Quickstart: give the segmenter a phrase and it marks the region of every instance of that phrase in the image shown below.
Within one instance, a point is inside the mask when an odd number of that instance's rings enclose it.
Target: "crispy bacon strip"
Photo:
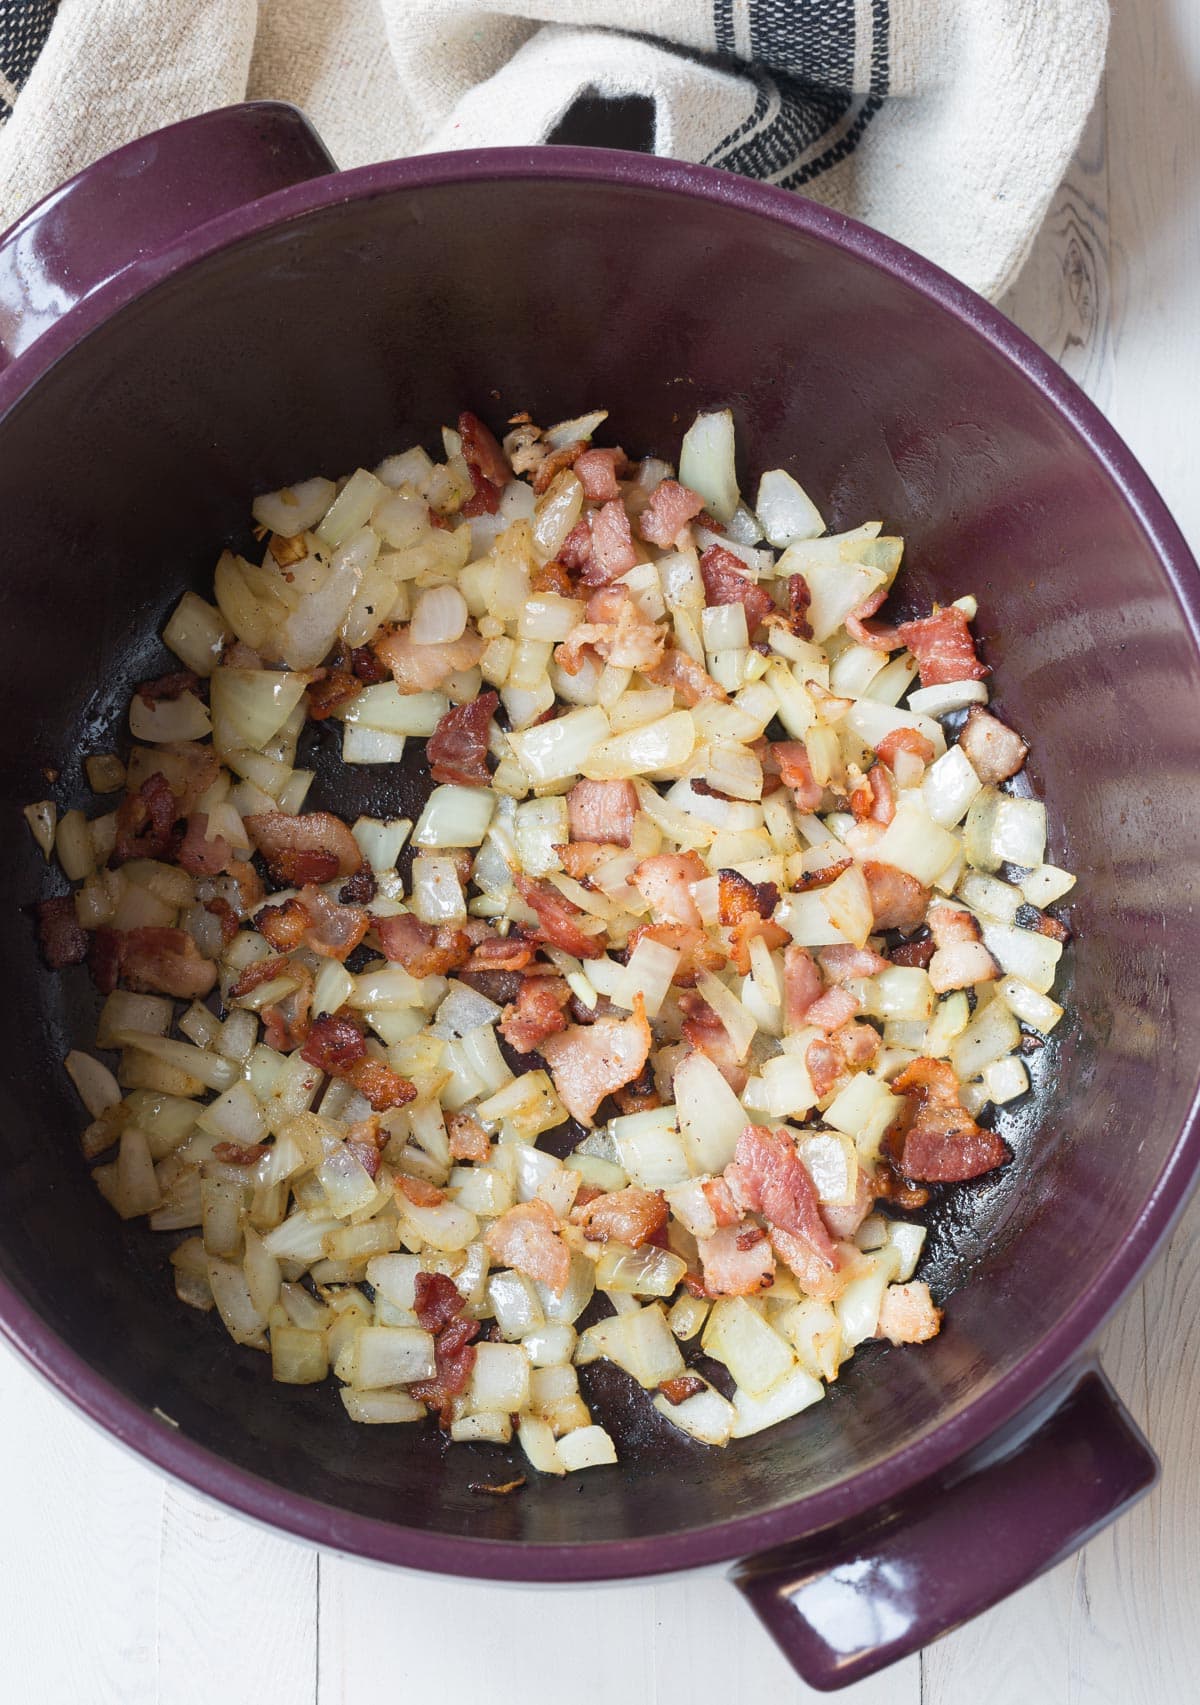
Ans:
[[[708,873],[702,861],[694,851],[677,854],[656,854],[641,861],[632,873],[632,881],[649,903],[657,921],[676,923],[689,927],[702,927],[702,919],[691,892],[690,885],[705,879]]]
[[[805,1050],[805,1063],[814,1089],[819,1100],[823,1100],[833,1088],[844,1068],[844,1057],[832,1041],[824,1039],[813,1039]]]
[[[882,764],[876,764],[851,794],[850,801],[852,812],[857,822],[874,821],[885,827],[895,817],[896,795],[895,783],[890,771]]]
[[[887,1338],[894,1344],[922,1343],[936,1336],[941,1327],[942,1311],[933,1304],[927,1283],[914,1280],[907,1283],[889,1285],[884,1292],[875,1336]]]
[[[577,574],[589,565],[592,555],[592,531],[589,519],[585,518],[579,521],[567,536],[559,551],[558,560],[569,573]]]
[[[208,815],[194,813],[188,817],[186,830],[176,857],[183,869],[194,876],[215,875],[225,872],[234,858],[233,850],[228,840],[222,836],[207,837]]]
[[[911,1062],[892,1082],[893,1091],[908,1098],[910,1123],[902,1141],[900,1167],[905,1176],[919,1182],[944,1183],[965,1181],[993,1170],[1010,1157],[1007,1147],[995,1133],[979,1128],[960,1103],[958,1081],[949,1062],[922,1057]]]
[[[674,1407],[707,1390],[706,1382],[698,1376],[685,1374],[671,1378],[661,1383],[658,1389]]]
[[[731,1038],[723,1023],[710,1005],[695,990],[683,990],[678,997],[679,1007],[683,1014],[682,1031],[685,1040],[698,1052],[702,1053],[715,1064],[737,1095],[745,1087],[749,1074],[738,1057]]]
[[[648,938],[679,952],[681,956],[671,979],[678,988],[692,988],[702,970],[718,970],[726,964],[728,956],[720,945],[711,939],[702,927],[663,922],[638,925],[629,933],[626,950],[631,953],[641,939]],[[751,929],[755,926],[752,919],[747,921]]]
[[[805,1023],[832,1033],[848,1022],[859,1010],[859,999],[845,987],[834,987],[826,990],[809,1008],[805,1016]]]
[[[374,1111],[382,1112],[392,1107],[403,1106],[417,1095],[415,1085],[369,1055],[363,1035],[351,1021],[333,1016],[323,1016],[315,1021],[302,1051],[302,1059],[333,1076],[344,1079],[366,1096]]]
[[[354,672],[343,664],[334,664],[317,672],[306,690],[307,715],[314,721],[326,720],[358,696],[362,689],[363,683]]]
[[[927,617],[901,624],[897,630],[901,643],[909,649],[917,660],[922,687],[966,680],[981,680],[991,672],[977,657],[975,639],[964,611],[951,604]]]
[[[491,430],[472,412],[464,411],[459,414],[457,427],[462,443],[463,456],[469,467],[475,468],[494,486],[503,488],[510,480],[510,470],[501,447]]]
[[[427,741],[426,754],[434,782],[473,786],[488,786],[492,775],[487,763],[488,730],[499,704],[499,695],[494,691],[487,691],[465,704],[452,707],[442,717]]]
[[[369,921],[367,912],[359,906],[338,904],[313,885],[308,885],[301,890],[299,904],[307,914],[309,923],[303,938],[304,944],[323,957],[344,961],[353,949],[359,945],[366,935]]]
[[[309,1035],[315,979],[307,966],[293,959],[278,962],[288,967],[289,974],[299,980],[297,988],[287,995],[261,1009],[260,1013],[265,1029],[264,1038],[266,1045],[282,1053],[289,1053],[304,1044]]]
[[[418,1271],[414,1285],[414,1310],[419,1324],[424,1330],[437,1333],[462,1311],[464,1299],[451,1278],[446,1274]]]
[[[362,854],[347,825],[334,814],[322,811],[292,816],[277,810],[248,816],[244,820],[248,833],[265,860],[274,880],[289,887],[320,883],[351,875],[362,867]]]
[[[704,506],[704,499],[689,488],[672,479],[663,479],[651,491],[646,507],[639,519],[639,531],[642,538],[665,549],[670,548],[681,530],[700,514]]]
[[[779,900],[779,889],[772,883],[754,884],[734,869],[720,869],[718,877],[719,922],[729,929],[734,964],[740,974],[747,975],[751,970],[750,943],[756,937],[761,937],[773,951],[789,942],[787,930],[770,920]]]
[[[490,1155],[490,1140],[483,1126],[472,1115],[461,1112],[446,1112],[445,1119],[451,1157],[455,1160],[467,1160],[478,1163],[486,1163]]]
[[[213,1150],[214,1158],[228,1165],[247,1167],[253,1166],[270,1151],[267,1144],[259,1143],[246,1145],[230,1141],[222,1141],[215,1144]]]
[[[935,750],[931,741],[918,730],[911,728],[899,728],[888,733],[879,741],[876,751],[879,760],[894,771],[899,753],[906,752],[919,759],[926,767],[934,761]]]
[[[652,1241],[667,1225],[669,1209],[661,1192],[630,1186],[625,1188],[600,1194],[583,1206],[574,1208],[570,1216],[573,1223],[582,1227],[586,1240],[604,1242],[616,1240],[634,1249]]]
[[[589,448],[578,454],[573,464],[573,471],[583,487],[585,497],[589,502],[604,503],[620,497],[618,479],[628,471],[629,463],[624,451],[618,447],[608,448]]]
[[[713,545],[706,550],[699,561],[705,589],[705,600],[708,607],[741,602],[745,608],[748,628],[751,637],[767,615],[777,609],[769,593],[752,579],[745,565],[736,555],[720,545]]]
[[[770,749],[784,785],[792,790],[798,810],[809,815],[819,807],[824,794],[824,787],[816,782],[806,747],[801,741],[773,742]]]
[[[831,983],[841,983],[877,975],[888,968],[889,961],[870,949],[838,944],[820,948],[818,959],[822,972]]]
[[[823,992],[824,985],[817,965],[808,949],[796,944],[790,944],[784,950],[784,1018],[786,1031],[795,1031],[805,1023],[808,1011]]]
[[[437,1415],[442,1426],[448,1428],[453,1418],[454,1401],[467,1389],[475,1365],[476,1353],[473,1341],[481,1330],[479,1321],[458,1313],[438,1333],[435,1339],[436,1373],[432,1379],[413,1382],[408,1388],[410,1395],[426,1404]]]
[[[292,896],[279,904],[262,907],[255,915],[255,927],[278,952],[287,953],[300,945],[312,923],[307,909],[298,897]]]
[[[373,650],[379,659],[391,672],[402,693],[411,693],[436,690],[453,674],[473,668],[479,661],[484,648],[484,641],[477,631],[469,627],[459,639],[441,644],[418,644],[412,640],[409,626],[400,626],[373,642]]]
[[[888,596],[888,589],[880,586],[849,613],[844,622],[847,631],[857,643],[873,650],[886,654],[898,649],[904,643],[897,629],[892,626],[869,628],[865,624],[880,608]]]
[[[565,980],[556,973],[528,977],[523,981],[516,1003],[506,1006],[498,1025],[501,1035],[518,1052],[524,1054],[538,1049],[545,1039],[566,1029],[567,1021],[564,1011],[571,998],[571,992]]]
[[[927,969],[934,992],[941,994],[957,988],[967,988],[999,978],[999,969],[982,940],[980,927],[972,913],[951,904],[940,904],[930,907],[928,922],[935,949]]]
[[[578,921],[585,915],[551,884],[518,874],[514,881],[521,899],[537,914],[540,931],[543,938],[580,958],[595,958],[604,954],[604,942],[594,934],[583,931]]]
[[[200,685],[199,679],[194,673],[185,670],[167,674],[154,680],[140,683],[135,689],[135,695],[149,707],[160,701],[176,701],[186,692],[194,692]]]
[[[668,646],[658,664],[643,672],[653,684],[671,687],[685,707],[692,708],[704,701],[727,702],[728,694],[700,665],[683,651]]]

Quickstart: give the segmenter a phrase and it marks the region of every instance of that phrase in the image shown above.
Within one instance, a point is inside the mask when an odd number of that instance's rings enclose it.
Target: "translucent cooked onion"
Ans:
[[[460,638],[465,630],[468,617],[466,601],[456,587],[446,585],[429,588],[420,593],[414,606],[410,631],[412,640],[418,644],[441,644],[450,643]]]

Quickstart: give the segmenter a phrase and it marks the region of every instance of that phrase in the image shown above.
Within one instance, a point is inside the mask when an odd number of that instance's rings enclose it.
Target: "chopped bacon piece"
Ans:
[[[592,531],[588,519],[583,519],[577,523],[567,536],[559,550],[558,561],[570,572],[577,573],[588,565],[592,556]]]
[[[918,759],[927,766],[934,761],[935,749],[931,741],[916,728],[899,728],[891,731],[880,740],[876,748],[877,757],[891,769],[895,770],[899,753],[905,752]]]
[[[39,946],[49,968],[56,969],[84,962],[88,952],[88,937],[79,924],[73,895],[66,895],[38,902],[35,907]]]
[[[885,826],[891,822],[895,816],[896,794],[895,782],[890,772],[884,764],[875,764],[859,785],[853,791],[850,798],[851,808],[856,821],[861,822],[870,820]]]
[[[785,1029],[791,1032],[798,1029],[805,1023],[808,1010],[823,993],[824,985],[816,963],[807,948],[792,943],[784,950],[784,1007]]]
[[[481,1325],[478,1321],[460,1313],[453,1317],[435,1337],[436,1372],[433,1378],[414,1382],[408,1387],[410,1395],[428,1405],[443,1427],[449,1427],[453,1418],[454,1399],[462,1394],[469,1384],[476,1360],[476,1352],[473,1341],[479,1334]]]
[[[868,860],[861,867],[867,886],[876,928],[881,930],[894,928],[906,932],[916,929],[924,920],[930,897],[930,890],[910,875],[890,865]]]
[[[452,707],[442,717],[427,741],[426,754],[434,783],[473,786],[488,786],[492,777],[487,762],[488,730],[499,704],[499,695],[494,691],[486,691],[467,703]]]
[[[636,792],[631,782],[626,780],[580,780],[568,793],[567,802],[570,837],[572,841],[588,841],[629,846],[638,805]]]
[[[861,978],[868,978],[888,969],[889,961],[870,949],[838,944],[819,949],[818,959],[821,969],[831,983],[841,983]]]
[[[264,859],[274,880],[289,886],[323,882],[353,874],[362,867],[362,854],[347,825],[333,813],[321,811],[293,816],[276,810],[245,817],[245,827]]]
[[[576,1207],[571,1214],[572,1222],[583,1227],[586,1240],[596,1242],[615,1240],[635,1249],[651,1241],[668,1224],[668,1208],[662,1192],[631,1186],[600,1194],[582,1208]]]
[[[286,964],[289,975],[298,979],[298,987],[288,994],[261,1009],[260,1016],[264,1024],[266,1045],[282,1053],[289,1053],[303,1045],[309,1035],[314,985],[313,975],[308,967],[294,960],[279,962],[281,966]]]
[[[772,742],[770,749],[784,784],[793,792],[797,807],[804,814],[812,813],[820,805],[824,792],[824,787],[816,782],[806,747],[800,741]]]
[[[993,980],[999,976],[999,969],[982,941],[980,927],[972,913],[951,904],[938,904],[930,908],[928,922],[935,948],[928,969],[931,986],[939,994]]]
[[[575,440],[556,451],[546,447],[546,452],[533,473],[531,483],[533,491],[539,496],[545,492],[558,474],[568,468],[572,468],[585,449],[585,441]]]
[[[362,1031],[350,1020],[331,1015],[316,1019],[302,1054],[305,1061],[336,1077],[345,1075],[355,1063],[366,1057],[367,1051]]]
[[[589,651],[617,668],[635,669],[645,673],[654,668],[661,658],[666,640],[666,627],[647,618],[633,599],[628,588],[622,584],[600,587],[589,599],[585,622],[574,629],[570,637],[555,648],[555,661],[570,675],[578,674]]]
[[[363,683],[353,671],[344,667],[334,666],[319,671],[306,690],[306,707],[309,718],[315,721],[325,720],[340,710],[360,694]]]
[[[218,896],[204,902],[204,909],[218,919],[221,931],[222,945],[227,945],[238,934],[239,923],[238,916],[228,901],[222,897]]]
[[[473,489],[471,494],[462,505],[460,513],[465,518],[495,514],[498,510],[502,488],[494,484],[485,477],[477,467],[468,465],[468,470],[472,483]]]
[[[795,573],[788,577],[788,594],[790,613],[787,624],[795,636],[812,641],[813,631],[807,616],[812,600],[811,590],[807,580],[803,574]]]
[[[843,1282],[842,1276],[823,1259],[806,1237],[794,1234],[775,1226],[768,1226],[768,1233],[774,1253],[792,1272],[806,1296],[820,1300],[829,1300],[836,1296]]]
[[[371,1115],[368,1119],[349,1126],[345,1140],[346,1146],[373,1181],[377,1177],[381,1163],[379,1121],[377,1115]]]
[[[1071,941],[1071,931],[1061,920],[1045,912],[1041,912],[1031,908],[1036,914],[1029,926],[1036,932],[1065,945]],[[1024,928],[1026,924],[1026,917],[1022,914],[1018,920]]]
[[[737,1095],[744,1088],[749,1074],[739,1058],[728,1031],[712,1007],[696,991],[684,990],[679,997],[679,1007],[684,1016],[682,1026],[683,1037],[696,1051],[705,1055],[717,1067]]]
[[[369,646],[351,648],[350,661],[352,670],[356,678],[364,685],[379,684],[387,680],[389,672]]]
[[[401,1173],[396,1176],[395,1188],[404,1198],[415,1206],[434,1207],[443,1203],[446,1199],[446,1192],[426,1179]]]
[[[835,987],[827,990],[810,1006],[805,1018],[806,1023],[822,1029],[828,1034],[837,1030],[851,1019],[859,1010],[859,999],[845,987]]]
[[[491,431],[476,415],[464,410],[459,416],[457,426],[462,443],[462,454],[469,468],[478,469],[482,476],[494,486],[502,488],[510,481],[510,469],[500,445]]]
[[[583,584],[595,587],[609,584],[634,567],[638,560],[638,552],[633,542],[628,514],[620,500],[611,500],[594,512],[591,517],[590,554],[579,570]],[[560,560],[566,560],[560,550]]]
[[[840,875],[851,866],[853,860],[848,856],[836,860],[834,864],[822,867],[805,873],[791,884],[791,890],[798,893],[811,891],[828,886]]]
[[[446,1274],[420,1271],[416,1275],[414,1285],[414,1309],[419,1325],[425,1330],[436,1334],[461,1312],[464,1300],[453,1280]]]
[[[910,1281],[905,1284],[891,1284],[884,1291],[875,1336],[888,1338],[894,1344],[921,1343],[933,1338],[940,1329],[943,1312],[934,1305],[927,1284],[923,1281]]]
[[[702,927],[663,922],[637,925],[630,933],[627,942],[627,950],[631,953],[641,939],[647,938],[678,951],[681,955],[671,981],[680,988],[693,987],[701,970],[718,970],[726,964],[728,956],[722,947],[710,938]],[[749,920],[752,928],[756,920]]]
[[[659,662],[651,669],[643,671],[649,681],[657,685],[670,686],[686,707],[692,708],[704,701],[727,702],[728,694],[698,663],[684,652],[668,646]]]
[[[641,861],[632,873],[632,882],[648,901],[657,920],[676,923],[691,927],[702,927],[702,919],[690,889],[690,884],[704,880],[708,873],[702,861],[694,851],[677,854],[657,854]]]
[[[174,825],[180,813],[180,807],[166,778],[160,771],[146,778],[136,793],[126,793],[118,807],[115,846],[110,862],[116,865],[137,857],[160,858],[167,852],[172,842]]]
[[[369,918],[365,909],[352,905],[343,905],[330,899],[318,888],[307,884],[301,891],[298,904],[308,913],[309,923],[303,938],[304,944],[323,957],[344,961],[352,950],[359,945],[367,933]]]
[[[770,594],[754,580],[740,558],[722,546],[714,545],[706,549],[699,562],[705,589],[705,602],[710,607],[741,602],[745,608],[748,629],[751,636],[767,615],[777,609]]]
[[[212,745],[196,742],[180,742],[160,745],[158,750],[169,766],[168,780],[176,797],[175,818],[186,817],[194,810],[198,801],[220,775],[220,766]]]
[[[179,671],[162,676],[155,680],[140,683],[135,689],[135,693],[148,707],[160,701],[176,701],[186,692],[194,692],[200,683],[198,677],[190,671]]]
[[[840,1050],[829,1040],[813,1039],[805,1050],[805,1061],[813,1088],[819,1101],[829,1094],[844,1068],[845,1062]]]
[[[127,987],[137,992],[157,992],[183,999],[196,999],[208,994],[216,982],[217,968],[214,962],[203,957],[191,935],[179,929],[146,926],[121,932],[121,977]]]
[[[590,448],[577,455],[573,465],[573,471],[583,487],[585,499],[592,502],[603,503],[619,498],[618,476],[628,470],[628,459],[620,448]]]
[[[566,1029],[567,1023],[564,1011],[571,997],[571,991],[563,978],[555,973],[528,977],[524,980],[516,1002],[506,1007],[497,1027],[506,1041],[519,1053],[528,1053],[537,1049],[546,1038]]]
[[[949,1062],[922,1057],[913,1061],[892,1082],[893,1091],[908,1098],[911,1121],[903,1139],[900,1166],[905,1176],[919,1182],[942,1183],[964,1181],[992,1170],[1008,1159],[1009,1149],[995,1133],[979,1128],[960,1103],[958,1081]]]
[[[648,1058],[652,1037],[640,994],[635,996],[634,1012],[628,1019],[605,1015],[588,1025],[575,1024],[546,1040],[539,1049],[550,1070],[557,1093],[573,1118],[589,1126],[603,1098],[638,1078]]]
[[[255,927],[278,952],[287,953],[300,945],[311,925],[311,917],[299,898],[293,896],[277,905],[269,905],[260,909],[254,917]]]
[[[715,1220],[718,1228],[735,1225],[741,1220],[742,1214],[734,1200],[728,1185],[723,1177],[705,1177],[697,1180]]]
[[[185,834],[176,857],[183,869],[193,876],[220,874],[228,869],[233,853],[230,843],[222,836],[207,837],[208,817],[202,813],[189,815]]]
[[[237,860],[231,862],[228,868],[228,875],[233,891],[236,895],[241,916],[246,916],[258,905],[265,895],[265,888],[255,868],[249,862]]]
[[[467,1160],[478,1163],[485,1163],[490,1155],[490,1140],[483,1126],[471,1115],[461,1112],[447,1112],[445,1118],[451,1158],[458,1161]]]
[[[909,649],[917,660],[922,687],[984,678],[991,672],[977,657],[975,639],[964,611],[952,604],[927,617],[901,624],[897,630],[901,643]]]
[[[769,1286],[775,1277],[775,1256],[767,1234],[758,1227],[739,1228],[731,1226],[718,1229],[714,1234],[696,1240],[702,1266],[705,1291],[712,1296],[754,1294]]]
[[[375,896],[377,887],[374,873],[369,866],[364,866],[361,870],[350,876],[339,890],[337,899],[343,904],[367,905]]]
[[[573,597],[574,587],[570,572],[563,563],[553,560],[537,566],[532,571],[530,581],[531,592],[551,592],[564,597]]]
[[[848,614],[844,623],[847,631],[857,643],[870,649],[886,654],[898,649],[904,643],[897,628],[890,626],[869,629],[865,624],[878,611],[888,596],[888,589],[880,586]]]
[[[543,938],[580,958],[595,958],[604,954],[604,940],[582,929],[579,922],[585,915],[550,883],[536,880],[518,874],[515,879],[516,888],[522,900],[537,914],[540,933]]]
[[[853,1237],[873,1207],[876,1195],[873,1177],[860,1166],[857,1171],[855,1194],[851,1203],[836,1206],[824,1205],[820,1209],[822,1218],[831,1237],[837,1240],[847,1240]]]
[[[239,1000],[259,987],[291,972],[293,968],[289,960],[278,955],[253,961],[242,969],[228,991],[229,1002]]]
[[[243,1167],[253,1166],[270,1151],[265,1143],[243,1144],[230,1141],[220,1141],[215,1144],[213,1150],[214,1158],[225,1164]]]
[[[405,1105],[417,1096],[416,1086],[375,1058],[367,1057],[356,1061],[346,1072],[334,1074],[342,1076],[366,1098],[374,1111],[383,1112],[391,1108]]]
[[[856,1068],[869,1064],[878,1053],[881,1045],[881,1035],[868,1023],[852,1019],[833,1033],[832,1040],[840,1050],[848,1066]]]
[[[889,950],[888,957],[893,964],[927,969],[934,953],[934,945],[931,938],[927,937],[902,943]]]
[[[470,939],[464,931],[444,925],[435,926],[423,922],[410,912],[392,916],[371,915],[370,922],[379,938],[385,957],[390,961],[400,963],[416,978],[446,974],[464,964],[472,951]]]
[[[719,920],[722,926],[731,927],[750,914],[765,920],[772,915],[779,902],[779,890],[775,883],[767,882],[755,884],[735,869],[721,868],[718,872],[718,898]]]
[[[456,640],[438,644],[419,644],[412,640],[409,626],[400,626],[374,642],[373,649],[378,657],[390,670],[402,693],[430,691],[441,687],[450,675],[474,668],[482,655],[485,641],[471,626]]]
[[[467,968],[463,973],[463,980],[472,981],[471,973],[495,976],[519,973],[531,965],[537,945],[517,928],[513,928],[507,936],[490,935],[476,942],[472,949]]]
[[[622,1115],[630,1116],[636,1113],[653,1110],[662,1105],[662,1099],[657,1090],[653,1071],[649,1059],[637,1077],[628,1084],[612,1092]],[[576,1197],[576,1205],[581,1205]]]
[[[992,714],[979,706],[972,706],[959,736],[959,744],[979,778],[986,785],[997,785],[1015,774],[1023,767],[1029,748],[1017,733]]]
[[[639,520],[639,531],[642,538],[663,548],[670,548],[681,530],[703,511],[704,501],[697,493],[673,479],[663,479],[650,492],[646,507]]]
[[[772,1226],[805,1240],[825,1266],[836,1266],[837,1253],[821,1218],[815,1186],[798,1152],[793,1138],[786,1132],[748,1124],[738,1138],[734,1160],[723,1172],[735,1201],[749,1211],[759,1213]]]
[[[706,1382],[696,1375],[683,1374],[669,1379],[661,1383],[657,1389],[673,1406],[677,1406],[692,1397],[698,1395],[707,1389]]]
[[[719,922],[730,930],[733,962],[739,973],[745,975],[751,971],[750,942],[760,936],[771,950],[784,946],[789,940],[788,933],[782,926],[771,921],[771,915],[779,901],[778,887],[770,882],[754,884],[734,869],[720,869],[718,878],[719,900]]]
[[[484,1241],[489,1253],[497,1264],[511,1268],[545,1284],[556,1293],[564,1291],[570,1272],[570,1251],[559,1235],[555,1214],[544,1200],[536,1198],[511,1208],[494,1220],[486,1232]]]

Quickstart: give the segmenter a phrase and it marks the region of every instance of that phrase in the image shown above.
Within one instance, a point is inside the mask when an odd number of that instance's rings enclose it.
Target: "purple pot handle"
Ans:
[[[739,1563],[732,1576],[800,1676],[813,1688],[832,1690],[854,1683],[904,1657],[999,1601],[1059,1562],[1148,1491],[1159,1475],[1158,1461],[1097,1364],[1091,1363],[1009,1429],[1005,1439],[913,1491],[861,1524],[832,1531]]]
[[[99,159],[32,208],[0,238],[0,370],[20,355],[45,331],[85,297],[138,262],[214,218],[282,188],[337,169],[306,117],[290,104],[254,101],[206,113],[144,136]]]

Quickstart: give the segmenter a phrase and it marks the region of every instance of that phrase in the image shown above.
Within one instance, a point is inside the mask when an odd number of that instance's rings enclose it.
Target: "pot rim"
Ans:
[[[621,1541],[548,1545],[434,1533],[335,1508],[276,1485],[219,1457],[126,1396],[72,1349],[16,1290],[0,1277],[0,1331],[44,1378],[105,1432],[191,1488],[249,1517],[326,1548],[400,1566],[488,1580],[582,1582],[675,1572],[749,1555],[861,1516],[979,1448],[1027,1408],[1076,1360],[1153,1259],[1183,1211],[1200,1169],[1200,1092],[1194,1089],[1188,1114],[1147,1199],[1100,1273],[1032,1350],[992,1386],[905,1447],[833,1486],[774,1509],[672,1534]],[[562,180],[627,186],[739,209],[824,242],[879,271],[961,323],[1022,377],[1082,439],[1132,513],[1167,575],[1194,648],[1200,651],[1200,573],[1158,491],[1114,429],[1066,373],[993,306],[924,258],[839,212],[784,190],[704,166],[612,150],[545,146],[473,150],[384,162],[295,184],[217,218],[126,269],[84,298],[0,373],[0,422],[44,375],[106,321],[188,266],[274,227],[285,226],[339,203],[481,181]]]

